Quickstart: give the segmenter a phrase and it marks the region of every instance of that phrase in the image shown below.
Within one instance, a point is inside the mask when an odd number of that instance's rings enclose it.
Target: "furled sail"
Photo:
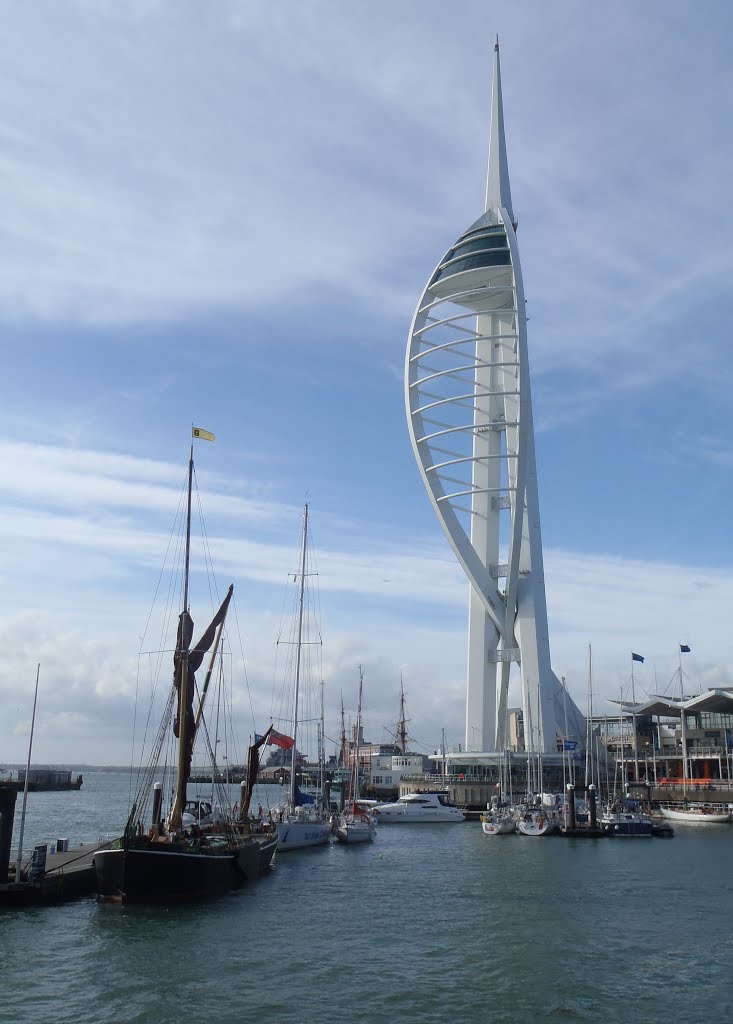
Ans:
[[[176,650],[174,656],[174,683],[178,696],[178,706],[173,728],[175,737],[179,738],[182,713],[186,715],[187,759],[189,764],[195,733],[193,705],[195,672],[201,665],[204,656],[213,643],[217,628],[224,622],[233,592],[233,585],[230,586],[224,600],[207,629],[194,647],[190,648],[190,643],[193,632],[194,622],[186,609],[180,614]],[[188,681],[186,688],[186,708],[181,708],[181,682],[184,663],[187,665]]]

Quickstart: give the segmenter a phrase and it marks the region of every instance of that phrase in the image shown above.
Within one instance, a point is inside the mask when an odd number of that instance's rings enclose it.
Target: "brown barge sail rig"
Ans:
[[[148,903],[162,903],[215,896],[268,870],[276,847],[276,835],[251,832],[244,804],[236,817],[228,812],[229,799],[222,789],[221,810],[209,820],[193,820],[186,810],[194,742],[201,731],[209,742],[203,720],[203,707],[209,680],[216,658],[233,590],[232,586],[201,639],[191,647],[194,625],[188,608],[193,462],[193,443],[189,457],[183,597],[174,656],[173,682],[151,758],[141,780],[122,837],[110,849],[98,851],[95,857],[98,894],[101,901]],[[161,783],[153,784],[170,726],[177,741],[177,774],[171,806],[164,819]],[[195,673],[211,650],[209,667],[196,712],[194,708],[196,688]],[[213,440],[213,436],[194,428],[193,436]],[[147,807],[151,792],[154,796],[151,816],[147,819]]]

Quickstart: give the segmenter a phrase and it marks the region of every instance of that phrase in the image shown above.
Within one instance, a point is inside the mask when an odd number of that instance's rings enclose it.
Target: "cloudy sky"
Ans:
[[[402,380],[407,332],[416,301],[437,259],[483,209],[493,35],[500,34],[508,157],[527,299],[552,657],[576,702],[585,707],[588,648],[592,644],[597,711],[629,684],[631,650],[647,659],[635,672],[637,693],[670,691],[680,641],[688,643],[686,690],[733,682],[733,599],[730,305],[733,69],[729,48],[733,18],[728,2],[473,2],[374,0],[370,3],[135,0],[125,5],[85,0],[0,1],[0,324],[4,426],[0,443],[0,763],[24,761],[37,663],[41,680],[34,762],[129,763],[138,652],[183,484],[192,422],[216,433],[217,442],[197,450],[197,475],[216,575],[223,590],[233,580],[248,692],[241,672],[240,733],[267,726],[276,672],[275,651],[288,575],[296,569],[302,506],[308,500],[318,563],[328,735],[336,736],[339,695],[353,709],[360,664],[365,672],[365,732],[385,741],[397,715],[402,674],[416,749],[463,741],[468,588],[434,517],[413,460],[405,420]]]

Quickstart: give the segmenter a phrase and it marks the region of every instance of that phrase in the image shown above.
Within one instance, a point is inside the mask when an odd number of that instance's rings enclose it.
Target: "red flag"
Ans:
[[[268,745],[275,745],[287,749],[291,749],[294,744],[294,740],[288,736],[272,730],[270,733],[268,741]]]

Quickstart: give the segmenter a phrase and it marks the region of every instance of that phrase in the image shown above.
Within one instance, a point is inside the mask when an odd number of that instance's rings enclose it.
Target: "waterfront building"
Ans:
[[[691,697],[675,698],[654,695],[642,703],[622,702],[617,717],[594,718],[594,726],[626,778],[673,786],[703,786],[724,783],[728,786],[733,778],[733,687],[716,687]]]
[[[372,796],[385,797],[397,794],[402,781],[419,778],[434,770],[429,757],[422,754],[402,750],[399,744],[372,743],[364,740],[362,730],[358,741],[346,741],[344,760],[345,776],[351,772],[358,749],[358,755],[362,794]]]
[[[510,679],[518,678],[522,702],[523,746],[536,755],[558,753],[567,741],[582,749],[586,735],[586,721],[551,669],[527,344],[527,319],[505,143],[498,40],[494,52],[490,143],[485,210],[442,257],[424,289],[412,321],[406,354],[405,391],[408,427],[417,463],[431,503],[454,553],[469,579],[468,658],[464,754],[487,755],[508,749],[508,700]]]
[[[399,752],[388,755],[372,755],[368,788],[371,795],[382,797],[399,794],[401,782],[420,778],[432,770],[429,758],[421,754]]]

